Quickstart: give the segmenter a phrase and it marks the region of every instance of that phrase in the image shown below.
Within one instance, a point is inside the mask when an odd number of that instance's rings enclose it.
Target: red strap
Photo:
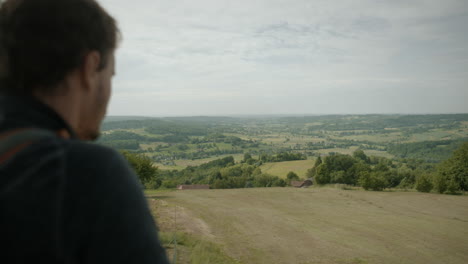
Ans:
[[[4,163],[6,161],[16,153],[22,150],[28,146],[32,143],[32,141],[28,141],[28,142],[23,143],[7,151],[7,152],[0,156],[0,164]]]
[[[24,149],[28,146],[34,142],[32,141],[27,141],[25,142],[20,144],[14,147],[13,147],[4,153],[0,153],[0,165],[6,161],[14,155]],[[16,129],[0,134],[0,140],[2,140],[17,133],[19,133],[26,130],[35,129],[33,128],[19,128],[21,129]],[[67,129],[63,129],[56,131],[56,135],[61,138],[65,139],[69,139],[72,137],[71,136]]]
[[[16,129],[3,133],[4,134],[0,134],[0,140],[2,140],[14,134],[27,130],[32,129],[30,128],[18,128],[20,129]]]

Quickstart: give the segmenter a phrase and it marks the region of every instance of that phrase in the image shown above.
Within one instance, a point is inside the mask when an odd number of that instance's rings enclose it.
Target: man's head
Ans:
[[[109,15],[93,0],[5,0],[0,7],[0,94],[18,96],[31,96],[40,98],[61,97],[66,98],[66,95],[72,95],[76,102],[70,102],[80,105],[79,122],[77,121],[74,128],[82,139],[92,139],[98,136],[100,123],[105,114],[110,94],[111,85],[110,80],[114,72],[114,52],[118,39],[118,31],[115,20]]]

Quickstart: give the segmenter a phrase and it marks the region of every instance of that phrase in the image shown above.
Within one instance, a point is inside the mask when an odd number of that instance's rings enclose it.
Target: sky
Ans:
[[[113,81],[113,93],[107,115],[170,116],[268,115],[275,114],[307,115],[328,114],[389,114],[468,113],[468,0],[214,0],[100,0],[101,5],[117,20],[122,34],[122,40],[116,53],[116,75]]]

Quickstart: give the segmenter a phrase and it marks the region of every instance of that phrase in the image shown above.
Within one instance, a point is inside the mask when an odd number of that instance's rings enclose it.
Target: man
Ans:
[[[104,117],[111,92],[111,79],[114,73],[114,52],[118,39],[118,31],[115,21],[93,0],[5,0],[0,7],[0,238],[1,244],[0,257],[4,263],[168,263],[165,253],[158,240],[156,227],[137,179],[125,160],[116,151],[98,145],[84,142],[98,138],[100,124]]]

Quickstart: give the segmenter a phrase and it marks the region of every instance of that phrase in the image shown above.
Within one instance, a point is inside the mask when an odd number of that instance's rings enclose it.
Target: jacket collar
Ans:
[[[66,138],[71,138],[75,139],[77,138],[76,134],[66,121],[57,113],[53,109],[36,99],[31,97],[0,96],[0,131],[5,131],[20,128],[36,128],[50,130],[55,132],[60,136]]]

